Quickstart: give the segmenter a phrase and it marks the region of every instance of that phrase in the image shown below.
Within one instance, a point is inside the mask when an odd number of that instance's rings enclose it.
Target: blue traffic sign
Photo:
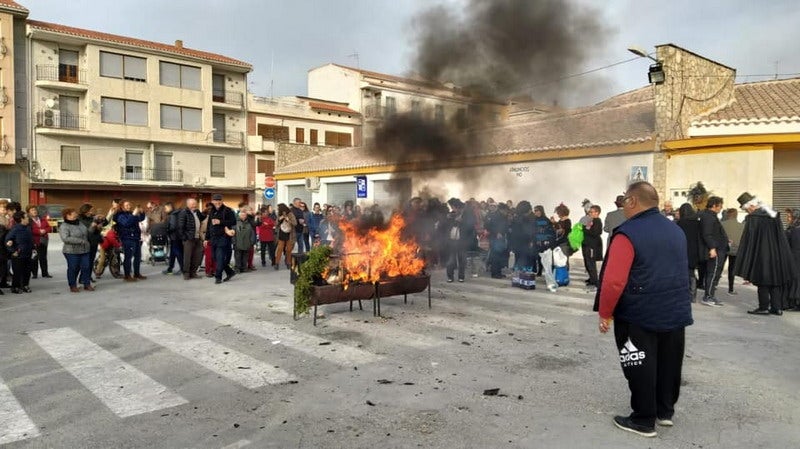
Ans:
[[[367,198],[367,176],[356,176],[357,198]]]
[[[274,198],[275,196],[275,189],[273,188],[266,188],[263,194],[266,199],[270,200]]]

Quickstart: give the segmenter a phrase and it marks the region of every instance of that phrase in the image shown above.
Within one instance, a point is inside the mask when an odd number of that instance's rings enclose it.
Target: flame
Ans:
[[[343,285],[352,282],[375,282],[388,277],[394,277],[418,275],[423,272],[425,263],[419,255],[420,249],[414,238],[405,238],[402,234],[406,222],[400,214],[394,214],[391,218],[387,229],[383,230],[372,228],[365,233],[358,230],[357,223],[342,220],[338,223],[342,234],[340,243],[341,253],[340,265]]]

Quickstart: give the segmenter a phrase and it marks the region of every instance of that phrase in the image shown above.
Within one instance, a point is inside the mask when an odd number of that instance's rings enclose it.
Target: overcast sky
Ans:
[[[186,47],[222,54],[249,62],[255,68],[249,77],[251,91],[257,95],[306,95],[306,72],[311,68],[333,62],[396,75],[406,75],[412,71],[414,50],[413,19],[419,12],[433,4],[433,0],[65,0],[16,0],[31,11],[29,18],[166,43],[182,39]],[[580,4],[597,10],[599,19],[609,31],[578,72],[587,71],[632,58],[626,47],[636,45],[651,51],[656,44],[673,43],[737,69],[739,75],[799,74],[800,70],[800,52],[796,51],[800,36],[800,9],[794,0],[578,0]],[[580,95],[565,94],[562,102],[574,105],[599,101],[606,97],[645,85],[648,60],[642,58],[571,80],[564,89],[579,91]],[[442,0],[454,11],[461,9],[466,0]],[[739,77],[740,82],[768,79],[764,77]],[[530,80],[533,85],[552,80]]]

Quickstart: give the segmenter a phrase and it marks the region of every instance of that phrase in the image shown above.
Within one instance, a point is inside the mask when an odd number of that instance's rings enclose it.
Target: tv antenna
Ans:
[[[355,66],[360,69],[359,53],[357,52],[355,52],[346,56],[349,58],[353,58],[355,61]]]

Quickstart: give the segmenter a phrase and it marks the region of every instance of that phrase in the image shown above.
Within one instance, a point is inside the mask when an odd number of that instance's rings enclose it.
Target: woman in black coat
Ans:
[[[786,234],[796,266],[800,268],[800,209],[793,209],[788,212],[788,225],[786,230]],[[787,293],[784,297],[783,310],[800,311],[800,278],[795,278],[789,288]]]
[[[701,252],[700,245],[700,225],[699,218],[692,205],[688,203],[684,203],[679,209],[679,219],[677,224],[683,231],[686,236],[687,244],[688,267],[689,273],[690,292],[693,302],[696,302],[697,279],[695,275],[695,271],[698,267]]]

